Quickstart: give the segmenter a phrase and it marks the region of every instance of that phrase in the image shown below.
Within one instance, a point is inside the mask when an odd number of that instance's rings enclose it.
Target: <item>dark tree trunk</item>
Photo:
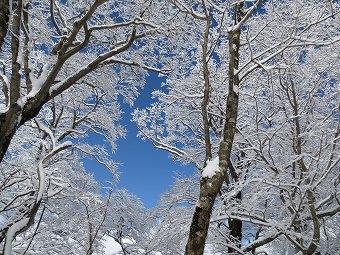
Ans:
[[[241,220],[233,219],[229,219],[228,222],[230,231],[230,235],[233,240],[234,240],[237,247],[240,247],[241,242],[242,238],[242,222]],[[238,253],[234,248],[230,247],[228,247],[228,253],[232,254],[236,254]],[[241,192],[238,192],[236,196],[235,197],[236,199],[241,200]]]
[[[14,135],[16,131],[18,124],[19,115],[21,111],[19,105],[15,104],[5,113],[1,113],[0,116],[0,162],[1,162],[5,154]]]
[[[0,51],[1,51],[4,40],[7,34],[8,29],[9,13],[9,0],[0,0]]]
[[[15,134],[16,130],[27,121],[37,116],[39,112],[42,107],[49,99],[48,95],[37,95],[37,96],[28,100],[23,109],[16,103],[11,106],[8,111],[4,113],[0,113],[0,163],[2,162],[3,158],[6,153],[12,139]]]

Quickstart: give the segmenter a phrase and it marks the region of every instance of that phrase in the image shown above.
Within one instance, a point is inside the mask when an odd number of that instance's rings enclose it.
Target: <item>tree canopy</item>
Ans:
[[[0,0],[0,186],[0,254],[104,254],[104,240],[114,240],[120,247],[120,254],[185,254],[189,255],[212,254],[337,254],[340,250],[337,240],[340,234],[339,214],[340,154],[339,144],[340,124],[339,68],[340,48],[340,5],[338,1],[262,0],[223,1],[213,0],[83,0],[79,1],[57,0]],[[134,109],[132,121],[138,128],[140,137],[151,142],[155,148],[167,151],[174,160],[195,166],[197,171],[192,177],[177,177],[173,187],[162,196],[156,208],[146,209],[137,197],[115,186],[119,179],[118,166],[110,157],[117,149],[117,139],[123,139],[128,128],[121,125],[122,103],[132,106],[151,71],[165,77],[164,85],[153,92],[154,102],[143,109]],[[83,163],[85,158],[92,158],[107,168],[112,174],[111,186],[105,191],[89,173]],[[106,145],[89,143],[88,136],[99,136]]]

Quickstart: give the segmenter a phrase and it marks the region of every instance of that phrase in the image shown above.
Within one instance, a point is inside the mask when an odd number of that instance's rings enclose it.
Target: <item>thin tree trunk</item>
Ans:
[[[242,221],[237,219],[229,219],[228,222],[229,227],[230,231],[230,238],[235,242],[235,246],[239,248],[241,246],[242,234]],[[249,165],[244,162],[245,157],[246,155],[244,151],[241,151],[237,156],[238,160],[237,164],[237,168],[241,171],[245,171],[246,172]],[[233,182],[236,183],[239,181],[239,176],[236,171],[231,162],[230,160],[229,162],[229,169],[231,177]],[[236,203],[240,203],[238,202],[242,200],[242,195],[241,191],[238,191],[232,198],[236,199]],[[228,252],[231,254],[236,254],[239,252],[231,246],[228,247]],[[230,185],[229,181],[227,181],[227,184]]]
[[[241,243],[242,237],[242,222],[241,220],[233,219],[229,219],[228,222],[230,231],[230,235],[231,237],[235,242],[237,247],[239,247]],[[233,254],[237,254],[238,252],[233,248],[229,246],[228,249],[228,253]],[[240,191],[236,194],[235,198],[239,200],[241,200],[241,193]]]

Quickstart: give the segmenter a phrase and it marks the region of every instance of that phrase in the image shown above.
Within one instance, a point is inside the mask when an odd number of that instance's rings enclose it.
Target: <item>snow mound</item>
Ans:
[[[102,239],[102,242],[104,246],[104,250],[103,248],[104,253],[102,254],[109,255],[115,255],[119,254],[122,250],[120,244],[113,239],[113,238],[108,236],[104,236]]]

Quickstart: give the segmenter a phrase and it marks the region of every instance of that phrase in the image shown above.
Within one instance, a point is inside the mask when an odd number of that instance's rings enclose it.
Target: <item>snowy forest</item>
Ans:
[[[339,255],[340,249],[340,1],[336,0],[0,0],[0,255],[209,255]],[[120,166],[110,156],[120,149],[116,141],[123,140],[130,127],[121,124],[123,104],[132,108],[131,123],[139,129],[138,137],[157,150],[166,151],[172,160],[195,167],[195,173],[189,176],[177,176],[171,188],[162,195],[156,208],[146,208],[138,197],[127,190],[118,188]],[[165,81],[149,96],[154,99],[143,108],[134,108],[134,102],[147,85],[146,78],[154,73]],[[111,184],[104,187],[95,179],[84,163],[89,158],[106,167],[112,176]]]

